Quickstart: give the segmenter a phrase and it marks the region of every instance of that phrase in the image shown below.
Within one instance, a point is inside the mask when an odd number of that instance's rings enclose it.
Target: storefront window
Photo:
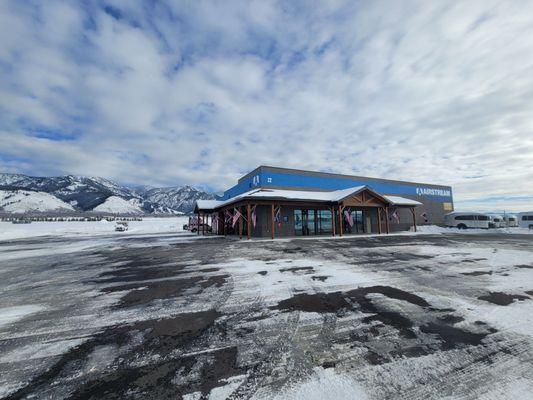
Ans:
[[[317,211],[318,215],[318,229],[320,234],[323,234],[332,233],[332,215],[330,210],[319,210]]]

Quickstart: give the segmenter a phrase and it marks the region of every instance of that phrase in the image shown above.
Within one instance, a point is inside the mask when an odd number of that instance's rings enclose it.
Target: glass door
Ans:
[[[310,235],[315,235],[316,231],[315,220],[316,222],[315,210],[307,210],[307,234]]]
[[[295,235],[304,235],[302,236],[315,235],[316,233],[316,223],[317,219],[315,210],[300,210],[298,209],[294,211],[294,216],[295,224],[294,222],[295,231]]]
[[[294,211],[294,221],[295,235],[299,236],[303,234],[303,219],[302,210],[296,209]]]

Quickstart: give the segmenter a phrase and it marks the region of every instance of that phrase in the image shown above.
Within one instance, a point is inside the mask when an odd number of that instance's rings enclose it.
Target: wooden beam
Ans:
[[[197,235],[200,235],[200,211],[198,211],[197,220]]]
[[[335,236],[336,234],[336,224],[335,215],[335,211],[334,207],[332,207],[330,208],[331,212],[332,230],[332,236]]]
[[[338,208],[339,210],[339,236],[342,236],[343,234],[343,224],[342,211],[342,207],[340,204]]]
[[[385,208],[386,226],[386,233],[389,234],[390,232],[390,226],[389,215],[389,211],[388,207]]]
[[[228,235],[227,234],[227,230],[226,223],[225,219],[226,211],[227,210],[223,209],[222,214],[222,220],[223,226],[222,231],[224,236]]]
[[[417,232],[416,218],[415,209],[413,208],[411,208],[412,218],[413,216],[413,221],[414,231]]]
[[[242,239],[243,227],[243,222],[242,217],[243,219],[242,213],[240,208],[240,206],[238,211],[239,211],[241,215],[240,214],[238,222],[239,224],[239,238]]]
[[[246,205],[247,211],[247,239],[250,240],[251,236],[251,208],[250,203],[247,203],[247,207]]]
[[[378,233],[380,234],[382,233],[381,214],[381,208],[380,206],[377,210],[378,218]]]
[[[271,207],[271,238],[274,239],[275,235],[275,231],[274,233],[275,227],[275,222],[274,218],[275,214],[274,208],[274,204],[272,202]]]

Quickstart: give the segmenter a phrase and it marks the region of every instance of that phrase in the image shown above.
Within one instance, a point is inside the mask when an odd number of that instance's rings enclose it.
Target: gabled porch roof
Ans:
[[[246,200],[270,200],[285,201],[289,202],[294,201],[305,201],[323,203],[339,203],[362,192],[367,192],[381,201],[388,206],[408,206],[413,207],[422,203],[413,200],[395,196],[387,196],[379,194],[367,186],[358,186],[344,189],[326,192],[324,191],[306,191],[275,189],[267,189],[261,188],[252,190],[224,201],[214,200],[199,200],[196,202],[195,211],[212,212],[235,203]]]

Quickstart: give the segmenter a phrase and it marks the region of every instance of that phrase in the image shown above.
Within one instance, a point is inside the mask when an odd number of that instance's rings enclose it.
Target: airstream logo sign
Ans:
[[[447,197],[451,197],[451,192],[452,191],[443,189],[427,188],[417,187],[416,190],[416,194],[420,196],[436,196]]]

